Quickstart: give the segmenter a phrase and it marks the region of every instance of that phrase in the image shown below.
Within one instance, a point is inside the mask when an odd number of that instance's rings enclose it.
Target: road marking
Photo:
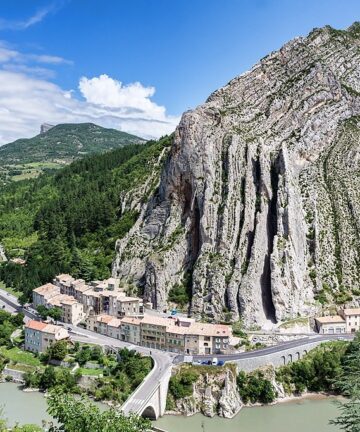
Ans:
[[[135,405],[139,405],[143,403],[144,401],[145,400],[137,399],[133,399],[129,401],[130,404]]]

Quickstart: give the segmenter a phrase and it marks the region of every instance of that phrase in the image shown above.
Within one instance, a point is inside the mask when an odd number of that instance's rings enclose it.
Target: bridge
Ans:
[[[157,419],[165,414],[166,403],[169,381],[171,376],[172,362],[160,365],[157,359],[157,356],[153,354],[154,366],[152,370],[142,383],[125,402],[121,408],[125,414],[134,413],[153,420]]]
[[[238,369],[246,372],[250,372],[263,366],[270,365],[277,367],[282,366],[300,359],[310,351],[322,343],[339,339],[340,336],[322,335],[320,336],[315,336],[307,337],[288,342],[284,342],[274,346],[253,351],[246,352],[227,355],[221,355],[215,356],[220,360],[222,360],[227,363],[235,363]],[[206,356],[194,356],[194,360],[202,361],[207,360],[211,360],[212,357]],[[353,335],[342,335],[340,339],[353,340]],[[183,359],[176,358],[176,362],[181,362]]]
[[[74,326],[68,326],[72,328],[71,333],[73,339],[82,342],[93,343],[111,348],[115,351],[125,347],[135,350],[143,355],[151,356],[154,363],[153,369],[123,405],[122,410],[125,414],[134,413],[152,419],[157,419],[165,413],[167,392],[173,364],[184,362],[184,355],[177,356],[173,353],[137,346]],[[284,342],[274,346],[253,351],[223,355],[215,355],[218,359],[228,363],[235,363],[238,370],[249,372],[263,366],[270,365],[278,367],[298,360],[321,343],[339,339],[353,340],[354,335],[345,335],[312,335],[288,342]],[[0,289],[0,300],[14,309],[22,310],[28,318],[33,318],[34,312],[21,308],[16,298]],[[212,360],[213,356],[193,356],[194,361]]]

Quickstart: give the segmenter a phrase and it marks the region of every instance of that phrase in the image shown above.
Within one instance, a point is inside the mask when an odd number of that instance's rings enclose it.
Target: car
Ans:
[[[212,365],[214,366],[218,365],[218,359],[215,357],[214,357],[211,362]]]
[[[217,366],[223,366],[224,365],[224,361],[222,360],[218,360]]]
[[[200,363],[203,365],[210,365],[211,364],[211,360],[204,360]]]

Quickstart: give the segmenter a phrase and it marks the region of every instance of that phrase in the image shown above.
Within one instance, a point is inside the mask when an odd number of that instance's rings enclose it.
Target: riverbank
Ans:
[[[228,432],[263,432],[266,427],[266,432],[288,432],[290,423],[292,432],[303,432],[307,430],[321,432],[340,432],[337,428],[328,424],[330,419],[335,418],[338,412],[335,402],[342,399],[337,397],[320,394],[309,394],[305,396],[288,399],[274,405],[245,407],[232,419],[225,419],[217,416],[209,418],[199,414],[188,417],[180,415],[175,416],[167,415],[153,423],[158,427],[171,432],[182,432],[186,430],[193,432],[218,432],[221,427]],[[4,408],[4,414],[10,425],[30,423],[42,426],[43,420],[49,422],[54,420],[47,413],[47,403],[43,393],[22,391],[21,387],[13,383],[0,383],[0,406]],[[103,409],[107,409],[106,405],[101,403],[97,405]]]

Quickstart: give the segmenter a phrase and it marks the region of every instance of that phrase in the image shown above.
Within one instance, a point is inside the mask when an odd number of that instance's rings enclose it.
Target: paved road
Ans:
[[[81,342],[98,344],[110,347],[116,350],[119,348],[126,348],[135,350],[143,355],[152,357],[154,365],[152,370],[147,376],[142,383],[133,393],[128,399],[123,406],[122,409],[125,414],[129,414],[131,412],[137,412],[141,408],[145,408],[144,405],[150,395],[152,395],[157,388],[165,370],[166,370],[172,365],[176,355],[171,353],[130,344],[107,336],[102,335],[77,327],[71,326],[67,326],[73,340]]]
[[[325,342],[331,340],[338,340],[340,336],[341,338],[349,341],[353,339],[354,335],[347,335],[328,335],[324,336],[320,335],[306,337],[292,341],[280,343],[274,346],[269,347],[245,352],[225,355],[199,355],[193,356],[193,359],[200,361],[210,360],[215,357],[224,361],[233,361],[238,359],[242,359],[255,358],[283,351],[283,350],[292,348],[301,347],[313,342],[323,341]],[[183,361],[184,356],[178,356],[174,361],[178,363]]]
[[[130,344],[119,340],[83,329],[83,328],[65,324],[64,327],[68,329],[71,336],[72,340],[86,343],[90,343],[110,347],[116,350],[120,348],[125,348],[132,349],[143,355],[152,357],[154,365],[153,369],[147,376],[139,387],[135,390],[131,396],[125,403],[122,408],[125,413],[137,412],[140,407],[143,407],[144,403],[148,398],[157,388],[163,374],[172,364],[176,355],[171,353]],[[23,309],[20,306],[16,298],[5,291],[0,289],[0,300],[12,308],[13,311],[22,309],[28,320],[36,317],[36,312],[30,309]]]
[[[154,362],[154,366],[151,372],[123,406],[124,413],[128,413],[132,411],[137,412],[147,399],[156,389],[161,378],[166,370],[174,363],[180,363],[184,361],[184,356],[158,350],[143,347],[131,344],[77,327],[70,325],[64,325],[69,331],[73,340],[81,342],[90,343],[111,347],[115,349],[127,347],[128,349],[132,349],[144,355],[151,356]],[[286,349],[294,348],[304,346],[312,342],[334,340],[339,339],[339,335],[330,335],[324,336],[318,335],[303,338],[288,342],[284,342],[270,347],[252,351],[227,355],[216,355],[217,358],[226,361],[233,361],[239,359],[254,358],[276,353]],[[6,304],[13,309],[22,310],[16,298],[5,291],[0,289],[0,301]],[[199,361],[210,360],[216,356],[197,355],[192,358]],[[27,309],[22,309],[27,319],[34,318],[35,311]],[[353,335],[341,335],[341,338],[348,340],[353,339]]]

